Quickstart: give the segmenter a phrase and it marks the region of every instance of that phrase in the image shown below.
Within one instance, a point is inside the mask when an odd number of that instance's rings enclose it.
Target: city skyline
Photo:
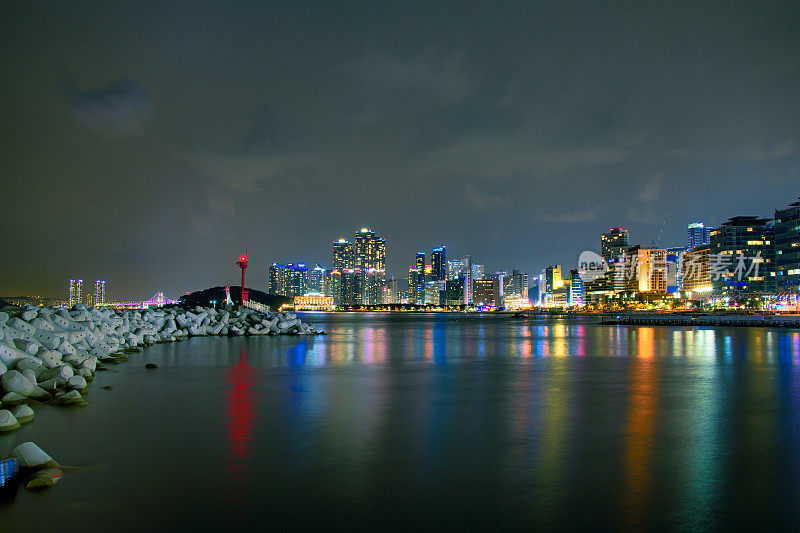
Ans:
[[[574,269],[571,265],[551,264],[533,276],[533,285],[528,285],[529,274],[514,268],[511,275],[501,268],[493,274],[481,263],[475,263],[470,255],[448,260],[446,244],[432,247],[429,263],[424,250],[417,251],[405,281],[407,289],[401,297],[394,275],[383,270],[386,257],[386,240],[367,227],[356,231],[355,245],[343,238],[333,241],[332,264],[336,265],[329,283],[318,283],[310,293],[333,297],[328,306],[348,306],[398,304],[527,308],[532,305],[550,307],[649,305],[672,307],[680,300],[682,305],[738,306],[766,305],[762,298],[789,300],[800,290],[799,200],[775,210],[772,218],[735,214],[715,228],[696,220],[686,224],[686,245],[674,246],[662,243],[663,229],[670,217],[665,216],[657,236],[651,243],[631,242],[629,228],[613,227],[600,234],[599,251],[582,250]],[[307,295],[305,282],[300,290],[275,291],[274,279],[294,270],[294,264],[281,265],[281,274],[273,274],[274,262],[270,272],[270,293],[291,296]],[[601,274],[593,266],[585,279],[579,269],[588,268],[584,261],[599,261],[605,267]],[[373,249],[365,256],[363,241],[380,243],[379,253]],[[379,257],[378,269],[362,267]]]
[[[309,261],[289,261],[282,263],[275,261],[266,264],[263,287],[258,281],[247,284],[273,294],[281,294],[273,291],[272,278],[272,269],[277,265],[290,268],[298,266],[307,274],[303,286],[311,282],[313,270],[321,269],[329,273],[334,270],[361,270],[360,265],[364,260],[365,252],[357,253],[359,236],[367,235],[379,242],[380,250],[369,249],[369,255],[379,262],[378,266],[384,267],[387,261],[386,244],[386,237],[378,237],[373,230],[366,226],[355,230],[355,238],[352,242],[344,238],[333,240],[333,251],[329,258],[329,265],[319,258],[313,258]],[[629,228],[624,227],[613,227],[601,234],[600,245],[597,249],[606,261],[619,255],[621,250],[643,246],[650,247],[647,243],[639,243],[635,240],[631,241]],[[443,279],[431,274],[434,257],[438,252],[444,259],[444,272],[453,261],[460,263],[462,259],[473,256],[455,256],[452,260],[448,260],[446,254],[447,245],[439,244],[431,247],[430,257],[426,251],[417,251],[411,268],[423,276],[416,278],[423,284],[428,280]],[[690,243],[697,239],[698,228],[703,228],[698,243],[708,245],[710,236],[714,229],[730,224],[733,219],[749,219],[773,222],[773,216],[764,217],[737,215],[722,223],[714,226],[695,220],[684,225],[685,231],[684,237]],[[473,264],[470,268],[473,280],[483,278],[485,267],[487,274],[493,272],[502,273],[510,265],[502,265],[496,268],[486,268],[486,263],[495,263],[491,260]],[[381,270],[386,280],[404,280],[404,273]],[[576,263],[565,263],[551,262],[547,264],[562,266],[568,271],[578,264],[578,256],[584,250],[575,252]],[[772,210],[776,215],[798,205],[796,201]],[[521,270],[535,277],[537,272],[543,272],[550,267],[538,266],[528,270]],[[70,279],[67,301],[72,302],[73,282],[82,282],[82,280]],[[292,296],[306,294],[302,292],[294,293],[290,290],[285,295]],[[681,246],[671,247],[664,244],[663,249],[678,250]],[[102,283],[103,301],[105,301],[105,281],[95,283]],[[94,293],[84,293],[93,298],[98,289],[96,285]],[[481,273],[476,276],[475,267],[481,268]],[[80,283],[75,290],[80,295]],[[60,294],[46,297],[61,298]],[[687,251],[692,251],[692,246],[685,247]],[[188,293],[199,288],[191,287]],[[341,252],[346,252],[342,260]],[[9,296],[28,296],[19,294]],[[520,269],[512,268],[515,273]],[[340,264],[337,268],[337,256]],[[76,301],[82,301],[79,296]],[[587,247],[591,251],[595,248]]]

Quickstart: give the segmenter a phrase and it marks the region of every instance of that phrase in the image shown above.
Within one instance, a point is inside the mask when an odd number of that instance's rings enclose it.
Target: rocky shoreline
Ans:
[[[72,308],[24,306],[20,307],[4,307],[0,312],[0,382],[3,392],[0,402],[0,433],[13,431],[34,419],[34,407],[38,402],[59,406],[88,405],[84,397],[96,373],[128,359],[126,354],[156,343],[173,342],[192,336],[309,335],[326,334],[289,313],[258,311],[244,307],[230,307],[223,309],[196,307],[190,310],[177,307],[147,310],[117,310],[109,308],[89,308],[79,303]],[[33,443],[24,443],[14,449],[10,458],[0,461],[0,490],[15,479],[20,471],[28,475],[27,487],[33,489],[52,486],[62,475],[56,463]],[[32,452],[37,458],[48,457],[38,464],[28,459]]]

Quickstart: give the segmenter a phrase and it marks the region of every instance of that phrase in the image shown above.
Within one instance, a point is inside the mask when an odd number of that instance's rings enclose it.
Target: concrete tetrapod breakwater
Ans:
[[[610,325],[651,325],[674,326],[740,326],[763,327],[781,327],[800,328],[800,315],[695,315],[673,314],[657,314],[623,314],[604,317],[600,323]]]
[[[128,360],[125,354],[156,343],[180,341],[181,337],[215,335],[235,336],[250,335],[316,335],[325,333],[302,321],[293,314],[267,311],[256,311],[243,307],[218,309],[199,307],[189,310],[177,308],[146,310],[116,310],[109,308],[89,308],[77,303],[73,308],[39,307],[4,307],[0,313],[0,382],[3,394],[0,400],[0,432],[13,431],[34,419],[34,408],[38,402],[61,406],[88,405],[84,398],[97,370]],[[2,462],[10,470],[30,473],[28,488],[42,488],[51,486],[62,476],[58,467],[43,461],[41,470],[24,462],[15,451],[10,458]],[[25,443],[25,449],[32,450],[33,443]],[[0,489],[6,481],[0,478]]]

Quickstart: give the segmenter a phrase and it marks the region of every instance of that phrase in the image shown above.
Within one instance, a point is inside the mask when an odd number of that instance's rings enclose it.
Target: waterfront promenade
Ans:
[[[800,315],[740,314],[696,314],[692,315],[680,313],[621,313],[610,315],[604,315],[601,322],[607,325],[639,325],[672,326],[693,326],[714,327],[718,326],[777,327],[800,328]]]

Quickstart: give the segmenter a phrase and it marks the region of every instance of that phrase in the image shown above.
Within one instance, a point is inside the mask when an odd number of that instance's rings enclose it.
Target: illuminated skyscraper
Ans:
[[[462,267],[461,271],[464,278],[463,289],[464,304],[468,306],[472,304],[473,300],[472,289],[473,291],[473,286],[472,263],[471,256],[467,255],[461,259]]]
[[[285,296],[291,297],[307,295],[308,290],[308,269],[305,263],[290,263],[286,265],[287,279],[287,289]]]
[[[309,272],[305,263],[290,263],[286,264],[272,263],[269,268],[269,277],[268,290],[270,294],[279,295],[290,297],[300,296],[304,296],[311,292],[322,294],[321,290],[325,290],[324,283],[325,273],[324,269],[314,270],[312,276],[309,276]],[[316,285],[312,286],[312,280]]]
[[[484,265],[480,264],[472,264],[471,266],[472,272],[472,276],[473,280],[483,279],[485,274]]]
[[[545,274],[544,279],[545,284],[544,289],[546,293],[551,293],[560,288],[564,285],[561,265],[547,266],[543,274]]]
[[[570,270],[569,275],[570,284],[569,285],[569,298],[568,305],[573,306],[581,306],[584,302],[584,291],[583,282],[579,275],[578,270]]]
[[[385,281],[384,285],[382,289],[382,299],[381,303],[386,304],[395,304],[399,303],[398,298],[398,281],[393,277],[390,279]]]
[[[377,237],[374,231],[367,228],[363,228],[356,233],[354,246],[355,258],[355,267],[364,271],[372,270],[381,271],[385,271],[386,263],[386,246],[385,239]]]
[[[509,291],[509,286],[511,281],[508,273],[504,270],[500,270],[495,273],[494,279],[498,281],[500,299],[504,300],[508,297],[506,293]],[[503,302],[497,302],[498,306]]]
[[[69,307],[73,306],[77,303],[82,302],[82,279],[69,279]]]
[[[386,244],[384,239],[379,237],[370,228],[363,228],[356,233],[354,246],[356,270],[361,272],[363,279],[361,285],[362,292],[361,297],[361,303],[368,305],[377,305],[382,303],[382,290],[385,279],[386,255]]]
[[[417,270],[416,266],[409,267],[408,276],[408,287],[409,285],[408,293],[409,303],[416,303],[417,299]]]
[[[462,271],[464,267],[463,260],[459,259],[452,260],[447,260],[447,279],[453,280],[457,279],[462,275]]]
[[[450,279],[445,282],[445,290],[443,294],[443,301],[439,302],[443,305],[454,306],[464,305],[464,278],[463,275],[455,279]]]
[[[333,297],[335,306],[342,306],[342,272],[338,270],[333,270],[330,274],[330,295]]]
[[[611,228],[609,232],[601,234],[601,254],[604,259],[609,262],[623,254],[629,246],[629,234],[628,229],[621,227]]]
[[[682,263],[686,253],[686,249],[682,247],[672,247],[666,249],[667,275],[667,292],[672,293],[682,289],[682,272],[683,274]]]
[[[431,256],[431,269],[432,281],[443,281],[447,279],[448,270],[447,272],[446,248],[443,244],[433,249]]]
[[[473,280],[473,300],[476,305],[482,304],[488,306],[497,306],[501,305],[499,287],[499,280],[496,278],[480,279]]]
[[[790,203],[788,207],[780,210],[775,210],[774,246],[775,250],[775,270],[777,286],[777,290],[796,293],[800,291],[800,197],[797,201]]]
[[[445,289],[445,281],[438,281],[430,280],[425,283],[425,305],[440,305],[441,299],[440,300],[441,294]]]
[[[319,263],[315,263],[315,268],[308,273],[308,290],[310,293],[325,294],[326,286],[326,270],[319,265]]]
[[[350,242],[344,239],[340,239],[333,243],[333,270],[337,270],[341,271],[348,270],[352,270],[356,268],[355,254],[352,246]]]
[[[710,244],[710,234],[711,228],[706,227],[702,222],[692,222],[687,227],[687,250],[690,251],[699,246]]]
[[[362,290],[362,296],[361,300],[364,305],[377,305],[383,303],[382,300],[383,295],[382,293],[385,282],[385,272],[372,269],[362,272],[363,279]]]
[[[415,294],[416,299],[415,303],[420,304],[424,304],[425,292],[425,252],[418,252],[416,255],[415,265],[416,269]]]
[[[362,305],[363,284],[364,278],[363,274],[358,270],[344,270],[339,275],[339,299],[340,303],[336,305],[349,306],[357,306]]]
[[[776,287],[775,259],[777,251],[782,251],[781,247],[776,248],[773,242],[775,233],[775,224],[770,220],[752,216],[735,216],[712,230],[710,236],[712,252],[730,261],[719,270],[717,264],[713,288],[715,295],[732,295],[748,292],[759,292],[766,293],[774,291]]]
[[[269,268],[268,293],[275,295],[287,295],[287,274],[286,265],[277,263],[272,263]]]
[[[626,251],[624,258],[626,264],[625,279],[625,291],[646,293],[651,292],[667,292],[668,269],[666,249],[648,245],[635,245]]]
[[[504,299],[514,299],[527,298],[528,294],[528,275],[515,269],[510,275],[506,274],[503,278],[502,290]]]
[[[101,306],[105,304],[105,281],[97,280],[96,279],[95,286],[94,301],[94,305]]]

